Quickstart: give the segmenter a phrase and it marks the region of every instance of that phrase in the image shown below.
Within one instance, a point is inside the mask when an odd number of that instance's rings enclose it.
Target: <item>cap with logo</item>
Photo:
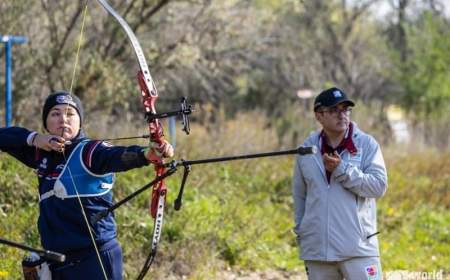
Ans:
[[[82,104],[79,98],[65,91],[58,91],[49,95],[46,100],[44,104],[42,114],[42,118],[43,124],[45,129],[47,129],[46,122],[47,117],[50,111],[54,106],[62,104],[66,104],[74,108],[77,112],[80,118],[80,125],[82,124],[84,115]]]
[[[348,103],[349,106],[355,106],[355,103],[347,97],[347,95],[340,89],[336,87],[332,87],[323,91],[315,98],[314,103],[314,111],[316,111],[321,107],[331,107],[344,102]]]

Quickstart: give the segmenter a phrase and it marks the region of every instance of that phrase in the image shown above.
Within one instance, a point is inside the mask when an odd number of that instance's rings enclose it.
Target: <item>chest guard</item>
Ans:
[[[65,166],[55,182],[53,190],[47,192],[41,195],[40,201],[44,200],[54,195],[55,196],[61,199],[77,197],[77,193],[81,197],[89,197],[102,196],[111,190],[115,179],[113,173],[98,175],[91,172],[88,169],[85,165],[82,158],[83,150],[84,147],[89,141],[81,141],[76,147],[70,155]]]

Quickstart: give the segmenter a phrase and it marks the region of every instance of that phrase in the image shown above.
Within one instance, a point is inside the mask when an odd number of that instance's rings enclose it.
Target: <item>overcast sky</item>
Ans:
[[[379,17],[383,18],[388,15],[392,11],[392,7],[390,3],[393,0],[382,0],[377,3],[378,4],[373,5],[372,9],[373,13]],[[444,13],[447,18],[450,18],[450,0],[440,0],[441,4],[443,5]],[[412,3],[409,8],[409,12],[411,12],[421,7],[421,4],[423,8],[423,6],[422,1],[414,0],[416,1],[412,1]],[[356,3],[361,2],[358,0],[352,0],[350,1]]]

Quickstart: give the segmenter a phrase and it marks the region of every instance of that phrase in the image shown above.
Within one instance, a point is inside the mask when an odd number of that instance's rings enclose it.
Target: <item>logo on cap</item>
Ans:
[[[56,97],[56,102],[60,104],[67,104],[71,105],[77,108],[76,103],[75,103],[70,95],[60,95]]]
[[[337,91],[333,91],[333,94],[335,98],[341,98],[342,97],[342,93],[340,91],[336,90]]]

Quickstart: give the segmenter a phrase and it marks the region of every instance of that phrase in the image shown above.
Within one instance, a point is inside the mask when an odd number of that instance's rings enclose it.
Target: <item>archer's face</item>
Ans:
[[[80,117],[77,112],[74,108],[68,105],[64,104],[60,104],[53,107],[50,111],[47,117],[46,121],[47,129],[52,135],[56,135],[61,136],[67,140],[70,140],[77,136],[80,129]]]
[[[320,109],[316,112],[316,118],[321,124],[325,132],[329,132],[334,134],[338,134],[345,133],[348,127],[350,122],[350,118],[351,108],[345,103],[340,103],[335,106],[326,108]]]

